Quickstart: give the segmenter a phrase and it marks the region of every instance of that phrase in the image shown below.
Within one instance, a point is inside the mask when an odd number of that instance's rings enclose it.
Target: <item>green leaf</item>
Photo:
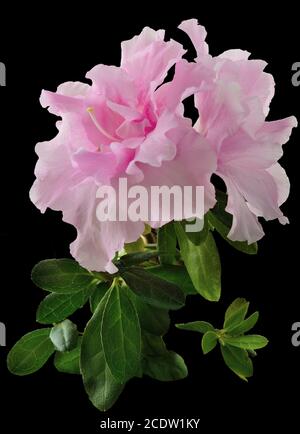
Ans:
[[[226,345],[229,345],[234,347],[241,348],[247,350],[254,350],[259,349],[264,347],[268,344],[268,340],[263,336],[259,335],[241,335],[243,336],[234,337],[230,337],[224,336],[223,339]]]
[[[170,222],[161,227],[158,231],[158,248],[160,263],[163,264],[173,264],[175,260],[176,252],[176,247],[177,241],[175,232],[173,222]]]
[[[256,312],[254,313],[235,327],[234,328],[230,328],[230,335],[234,336],[235,335],[239,335],[243,334],[247,332],[253,328],[257,322],[259,317],[259,312]]]
[[[126,243],[124,247],[125,250],[127,254],[132,253],[141,252],[145,250],[145,244],[142,237],[140,237],[134,242],[130,243]]]
[[[112,407],[118,398],[122,391],[124,386],[116,381],[112,375],[108,366],[105,360],[101,337],[101,326],[103,318],[104,308],[108,300],[109,295],[108,291],[99,304],[93,316],[86,326],[82,340],[80,360],[80,368],[82,375],[85,389],[93,405],[101,411],[105,411]]]
[[[134,267],[120,274],[131,290],[145,302],[162,309],[171,309],[175,310],[181,308],[184,304],[185,300],[185,296],[178,286],[168,281],[164,280],[141,268]]]
[[[109,290],[107,300],[104,309],[101,328],[101,337],[106,361],[112,374],[119,383],[124,383],[138,373],[140,367],[141,355],[141,332],[138,315],[134,305],[131,300],[128,294],[128,288],[124,287],[121,288],[117,283]]]
[[[167,349],[164,341],[162,337],[151,334],[152,333],[143,332],[142,337],[142,353],[143,357],[152,356],[164,355],[168,350]]]
[[[249,302],[243,298],[236,298],[231,304],[228,308],[225,313],[225,318],[223,327],[228,331],[236,327],[237,326],[244,320],[248,310],[249,306]]]
[[[187,377],[188,371],[185,363],[183,358],[178,354],[172,351],[168,351],[165,355],[153,357],[149,357],[143,361],[143,373],[157,380],[162,381],[173,381],[183,379]]]
[[[197,291],[206,299],[212,301],[218,301],[221,293],[221,266],[218,251],[212,235],[209,233],[205,241],[204,241],[198,246],[194,245],[188,238],[180,223],[176,222],[175,227],[176,232],[180,247],[182,257],[193,284]]]
[[[144,228],[143,234],[144,236],[150,234],[152,230],[151,226],[145,223]]]
[[[248,355],[247,351],[242,349],[229,346],[221,346],[221,352],[226,365],[237,375],[241,378],[247,381],[247,377],[251,377],[253,374],[253,365],[251,360]]]
[[[73,293],[87,289],[100,281],[100,275],[96,275],[82,268],[76,261],[69,259],[49,259],[40,262],[33,268],[31,277],[35,285],[45,290],[62,294],[69,293]]]
[[[228,321],[233,314],[235,314],[235,312],[239,311],[241,307],[244,307],[245,305],[249,305],[249,304],[245,298],[236,298],[229,306],[226,311],[225,314],[225,321]]]
[[[119,260],[115,261],[115,264],[119,269],[121,272],[125,267],[125,269],[129,267],[147,262],[153,258],[157,258],[159,252],[155,251],[145,251],[143,252],[139,252],[127,254],[121,257]]]
[[[205,241],[208,235],[209,230],[209,226],[207,218],[205,216],[203,227],[201,231],[191,232],[186,231],[187,227],[191,227],[191,222],[189,222],[185,220],[182,221],[181,224],[185,233],[187,237],[193,244],[198,245]]]
[[[258,250],[258,245],[256,242],[251,244],[249,244],[245,241],[233,241],[231,240],[227,237],[231,226],[229,228],[226,226],[210,211],[209,213],[208,211],[208,218],[210,223],[217,231],[222,237],[224,239],[233,247],[237,250],[250,255],[254,255],[257,254]]]
[[[203,335],[202,342],[202,350],[204,354],[210,353],[209,352],[213,349],[214,349],[217,344],[218,340],[218,338],[217,334],[213,331],[208,331]]]
[[[168,311],[154,307],[144,302],[138,297],[131,292],[134,298],[134,302],[139,318],[141,328],[147,332],[159,336],[166,334],[170,326],[170,319]]]
[[[227,195],[217,190],[217,203],[213,209],[207,213],[208,220],[211,226],[215,228],[220,235],[232,246],[236,249],[244,253],[249,254],[256,254],[258,250],[257,242],[249,245],[247,242],[233,241],[228,238],[228,234],[231,228],[232,224],[232,215],[226,212],[225,209],[227,205]]]
[[[50,328],[45,328],[41,329],[38,329],[27,334],[20,339],[13,347],[8,354],[7,363],[9,371],[15,375],[24,376],[38,371],[55,351],[54,347],[49,337],[50,332]]]
[[[183,379],[188,375],[188,370],[182,357],[175,352],[167,350],[162,338],[153,336],[148,334],[143,336],[143,373],[159,381],[171,381]]]
[[[185,293],[183,294],[189,295],[198,294],[195,288],[185,267],[186,266],[168,265],[164,265],[160,265],[147,268],[147,272],[148,271],[160,278],[168,281],[177,285]]]
[[[45,297],[40,304],[38,308],[36,318],[37,322],[44,324],[51,324],[63,321],[65,319],[72,314],[77,310],[85,305],[89,297],[93,293],[93,288],[89,288],[75,293],[67,294],[62,294],[52,293]]]
[[[191,322],[183,324],[176,324],[176,327],[180,329],[185,330],[199,332],[204,334],[210,331],[214,331],[215,330],[213,326],[209,323],[204,321],[193,321],[195,322]]]
[[[67,319],[62,322],[54,326],[51,330],[49,337],[57,351],[61,351],[61,352],[73,350],[76,346],[78,341],[78,333],[77,326],[73,322]]]
[[[56,352],[54,360],[54,365],[59,372],[71,374],[80,374],[80,354],[82,337],[79,337],[77,347],[71,351],[67,352]]]
[[[93,313],[95,312],[98,305],[106,293],[109,289],[111,285],[111,282],[100,282],[96,287],[91,296],[90,297],[90,304],[91,312]]]
[[[248,353],[251,358],[253,358],[257,356],[257,355],[256,351],[252,350],[247,350]]]

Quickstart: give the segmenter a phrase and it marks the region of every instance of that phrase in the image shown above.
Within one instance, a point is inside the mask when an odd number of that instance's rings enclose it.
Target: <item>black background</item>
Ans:
[[[54,117],[41,108],[38,101],[41,89],[55,90],[60,83],[71,80],[84,80],[85,73],[97,63],[118,64],[120,57],[120,41],[139,33],[144,26],[167,29],[167,35],[182,41],[185,47],[191,47],[187,37],[175,28],[182,20],[195,17],[207,28],[210,51],[214,56],[230,48],[245,49],[269,63],[267,70],[275,76],[276,95],[272,103],[270,120],[295,114],[299,119],[300,88],[291,86],[292,64],[300,59],[297,43],[297,20],[292,5],[285,1],[285,7],[274,5],[265,12],[252,2],[221,9],[216,4],[209,8],[198,2],[171,3],[165,11],[153,2],[137,6],[86,2],[77,7],[74,3],[64,15],[60,8],[40,6],[31,11],[16,5],[16,11],[3,11],[1,19],[0,60],[7,66],[7,87],[0,88],[1,168],[1,271],[0,320],[7,326],[7,347],[0,347],[0,432],[71,432],[76,429],[89,433],[98,432],[102,418],[133,419],[142,422],[145,417],[196,417],[201,419],[200,432],[212,432],[221,426],[235,433],[247,428],[273,427],[283,422],[286,432],[296,424],[297,402],[294,397],[299,387],[300,348],[291,345],[291,325],[300,320],[298,270],[298,249],[297,202],[299,198],[299,131],[294,131],[281,162],[288,172],[292,185],[290,198],[283,208],[291,223],[283,227],[277,222],[264,223],[266,236],[259,244],[259,253],[255,258],[234,251],[218,238],[222,264],[223,292],[221,302],[217,304],[192,299],[183,310],[173,315],[174,322],[202,319],[218,324],[227,305],[238,295],[251,300],[251,310],[260,310],[260,320],[255,331],[267,336],[271,342],[254,361],[255,375],[247,384],[238,379],[225,367],[217,350],[203,357],[200,347],[200,335],[172,329],[168,336],[169,346],[184,356],[190,372],[186,380],[173,383],[160,383],[148,378],[131,380],[115,406],[105,415],[93,408],[84,391],[79,377],[60,374],[48,363],[39,373],[20,378],[8,374],[5,363],[6,353],[22,335],[35,328],[35,310],[44,294],[30,282],[30,272],[33,265],[41,259],[68,256],[68,244],[75,238],[75,230],[61,221],[60,214],[49,211],[43,217],[29,201],[28,192],[34,178],[33,171],[36,160],[33,147],[37,141],[48,140],[55,135]],[[74,316],[80,322],[88,318],[88,310]]]

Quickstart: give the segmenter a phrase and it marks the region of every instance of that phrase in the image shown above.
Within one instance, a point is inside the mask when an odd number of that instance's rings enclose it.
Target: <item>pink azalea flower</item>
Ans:
[[[217,154],[218,162],[216,173],[223,179],[227,187],[228,198],[227,211],[233,215],[233,222],[229,235],[229,239],[253,243],[265,235],[257,217],[263,217],[267,220],[278,219],[283,224],[288,222],[279,207],[287,199],[289,192],[289,181],[284,170],[278,163],[282,153],[282,145],[288,141],[292,128],[297,126],[296,117],[290,117],[276,121],[265,121],[271,100],[274,94],[274,81],[272,75],[264,72],[266,62],[259,60],[248,60],[250,53],[240,50],[229,50],[216,57],[211,57],[208,53],[208,47],[205,41],[206,30],[193,19],[182,23],[179,27],[188,34],[197,51],[196,62],[200,62],[214,70],[215,76],[213,84],[195,95],[195,104],[199,112],[199,119],[195,125],[195,129],[206,137]]]
[[[120,67],[101,65],[96,66],[86,75],[93,85],[76,82],[70,82],[60,85],[55,93],[43,91],[41,97],[41,105],[63,119],[57,122],[58,134],[53,140],[37,144],[36,151],[39,157],[35,171],[36,179],[30,193],[31,199],[42,212],[49,208],[63,211],[63,220],[77,228],[77,238],[71,245],[71,253],[80,264],[90,270],[116,272],[112,261],[116,252],[122,249],[125,243],[136,241],[144,229],[144,222],[100,222],[96,216],[96,209],[99,201],[96,197],[97,188],[102,185],[116,186],[119,177],[127,177],[129,185],[141,184],[147,187],[154,185],[202,185],[205,189],[205,210],[214,205],[214,189],[210,182],[211,173],[216,169],[216,157],[205,138],[194,130],[190,121],[182,116],[182,100],[200,89],[211,80],[212,71],[200,64],[189,63],[181,58],[185,52],[180,44],[174,41],[164,41],[164,31],[145,28],[140,35],[122,43],[122,59]],[[169,70],[175,63],[177,68],[172,83],[162,84]],[[164,223],[159,218],[157,209],[157,220],[152,225],[159,226]]]

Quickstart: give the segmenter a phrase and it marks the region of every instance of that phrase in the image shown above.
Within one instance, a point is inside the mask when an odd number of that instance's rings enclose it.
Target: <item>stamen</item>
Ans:
[[[110,140],[114,141],[118,141],[119,139],[115,137],[110,134],[100,125],[95,116],[93,107],[88,107],[87,110],[88,113],[91,118],[91,119],[98,130]]]

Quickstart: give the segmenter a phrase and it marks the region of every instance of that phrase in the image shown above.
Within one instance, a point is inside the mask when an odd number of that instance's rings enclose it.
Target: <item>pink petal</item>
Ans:
[[[284,171],[276,162],[282,153],[282,145],[287,141],[296,122],[294,116],[283,120],[266,123],[257,131],[254,139],[241,130],[236,134],[224,141],[218,156],[218,173],[224,180],[227,186],[229,200],[227,209],[234,217],[234,222],[229,237],[234,240],[246,240],[250,243],[259,239],[262,233],[258,228],[258,222],[254,223],[255,219],[259,216],[269,220],[278,218],[280,222],[284,224],[288,221],[282,213],[279,207],[288,197],[289,189],[289,182]],[[252,218],[248,213],[252,213]]]
[[[54,210],[63,211],[63,220],[77,228],[77,238],[71,245],[71,253],[80,264],[89,270],[115,272],[116,268],[111,262],[116,252],[122,249],[125,242],[134,242],[144,230],[144,224],[140,222],[99,222],[96,216],[96,208],[98,204],[96,197],[98,186],[92,177],[87,177],[72,167],[67,150],[62,143],[51,141],[53,142],[39,144],[37,148],[40,158],[36,173],[37,178],[30,192],[31,200],[44,212],[46,208],[50,207]]]
[[[43,90],[41,94],[40,101],[42,107],[49,107],[49,112],[57,115],[61,115],[63,113],[74,112],[79,111],[84,109],[84,104],[82,98],[75,97],[71,96],[66,96],[64,95]]]
[[[87,96],[90,90],[90,85],[80,82],[73,82],[69,81],[71,82],[66,82],[59,85],[57,89],[57,93],[60,94],[67,96],[79,97],[83,97]]]
[[[233,61],[246,60],[248,59],[251,53],[247,51],[238,49],[232,49],[228,50],[219,55],[218,58],[221,58],[231,60]]]
[[[141,235],[144,229],[144,224],[141,222],[99,222],[96,216],[96,208],[98,204],[95,199],[96,195],[97,187],[91,178],[84,183],[80,185],[65,198],[66,201],[63,210],[63,220],[75,226],[77,230],[77,238],[71,245],[71,253],[82,266],[92,271],[107,271],[111,273],[118,271],[112,262],[116,252],[121,250],[126,242],[133,242]]]
[[[247,60],[249,53],[238,50],[231,50],[212,60],[216,74],[215,84],[206,90],[198,93],[194,99],[199,112],[199,120],[194,127],[208,139],[218,154],[218,168],[217,173],[226,183],[228,195],[228,204],[227,209],[233,216],[233,223],[229,236],[232,240],[247,241],[251,243],[259,239],[264,235],[257,218],[259,215],[267,220],[278,218],[281,223],[287,222],[279,207],[288,196],[289,184],[287,177],[280,167],[276,163],[282,155],[282,146],[289,138],[292,128],[297,125],[296,119],[292,117],[272,122],[265,122],[265,117],[269,109],[269,104],[274,93],[274,81],[272,76],[264,72],[265,62],[258,60]]]
[[[221,146],[224,139],[237,131],[244,118],[246,113],[245,108],[241,102],[239,86],[234,83],[225,83],[221,82],[216,84],[213,89],[209,88],[200,92],[195,95],[195,105],[199,112],[199,119],[195,127],[198,131],[209,139],[215,149],[218,151]]]
[[[195,63],[190,63],[185,60],[179,60],[175,67],[175,74],[173,80],[161,86],[155,93],[155,101],[159,110],[167,109],[171,111],[176,110],[179,105],[184,99],[200,90],[202,86],[208,87],[211,82],[214,75],[213,71],[204,65]]]
[[[282,152],[281,148],[289,139],[293,128],[298,126],[297,119],[293,116],[291,116],[286,118],[274,121],[265,122],[262,126],[257,132],[256,135],[259,139],[261,141],[266,145],[264,146],[270,146],[274,150],[279,147]],[[280,156],[283,154],[281,153]]]
[[[139,163],[139,167],[143,174],[143,179],[140,183],[150,190],[151,186],[166,186],[170,187],[177,185],[182,187],[191,185],[194,189],[197,186],[204,186],[205,201],[204,206],[206,211],[214,206],[215,202],[215,191],[213,186],[210,181],[211,176],[216,167],[216,156],[207,142],[203,137],[191,129],[187,128],[178,128],[170,131],[170,137],[177,146],[176,156],[171,161],[164,161],[161,167],[151,167],[145,164]],[[166,223],[166,219],[162,219],[160,207],[153,208],[153,203],[151,210],[153,213],[154,217],[150,223],[153,227],[158,227]],[[195,215],[190,215],[185,218],[193,217]]]
[[[154,91],[157,86],[162,83],[167,74],[168,70],[185,54],[182,45],[172,40],[167,42],[164,41],[164,31],[155,31],[147,27],[143,29],[140,35],[136,36],[130,40],[122,43],[122,57],[121,66],[134,81],[139,91],[139,98],[141,101],[147,98],[149,91]]]
[[[117,163],[115,155],[111,152],[93,152],[82,150],[72,156],[72,161],[76,164],[78,168],[86,177],[90,176],[94,178],[100,183],[109,183],[110,179],[115,175]]]
[[[278,195],[276,183],[274,181],[272,176],[265,170],[251,168],[251,171],[246,168],[239,169],[238,167],[227,172],[227,176],[233,181],[238,188],[239,191],[246,201],[257,211],[259,216],[263,216],[266,220],[270,220],[283,217],[278,205]]]
[[[192,42],[195,48],[197,53],[198,59],[201,59],[201,56],[209,54],[208,53],[208,46],[206,42],[205,41],[207,34],[207,33],[204,27],[198,24],[198,21],[195,19],[192,19],[184,21],[177,27],[183,31],[188,35]]]
[[[125,105],[134,106],[137,104],[137,92],[132,78],[125,71],[118,67],[99,64],[91,69],[86,75],[86,77],[92,80],[95,91],[104,98],[116,103]]]
[[[142,119],[138,121],[129,121],[125,120],[118,128],[116,131],[116,133],[121,139],[125,139],[129,137],[132,138],[145,137],[147,129],[152,126],[151,125],[148,119]]]
[[[145,27],[140,34],[133,37],[132,39],[122,42],[121,47],[122,51],[121,66],[122,67],[134,57],[138,53],[148,48],[151,43],[164,41],[165,34],[165,30],[160,30],[156,31],[148,27]]]
[[[138,120],[141,118],[141,114],[136,108],[128,106],[129,105],[118,104],[112,101],[107,100],[106,103],[109,108],[113,111],[117,113],[121,116],[128,121]]]
[[[232,182],[230,178],[225,176],[222,173],[222,177],[227,185],[228,203],[226,209],[233,217],[233,221],[231,229],[228,235],[228,238],[234,241],[243,241],[247,240],[248,244],[252,244],[262,238],[264,234],[263,230],[256,216],[250,211],[244,198],[240,193],[238,188],[234,182]]]
[[[267,116],[270,103],[274,95],[275,87],[274,79],[272,75],[264,72],[267,63],[260,60],[247,60],[247,58],[250,53],[239,50],[230,50],[218,56],[216,66],[218,73],[218,78],[227,83],[233,82],[239,85],[241,92],[241,98],[249,102],[252,98],[258,98],[261,102],[264,115]]]
[[[272,177],[276,185],[277,189],[277,198],[278,206],[281,206],[287,199],[289,195],[290,189],[290,183],[285,171],[280,164],[277,163],[267,169],[267,171]]]
[[[77,111],[82,109],[83,105],[83,100],[85,96],[89,93],[90,86],[84,83],[78,82],[66,82],[58,86],[56,93],[51,92],[43,90],[40,98],[40,102],[43,107],[49,107],[50,112],[57,115],[61,115],[61,113],[72,112]]]
[[[35,150],[39,158],[35,168],[36,179],[30,191],[30,198],[35,205],[43,212],[49,207],[49,208],[53,207],[60,195],[77,183],[81,182],[82,176],[79,172],[75,170],[71,162],[70,149],[65,144],[65,139],[64,132],[60,131],[56,138],[51,141],[47,142],[38,143]]]
[[[177,151],[176,143],[169,137],[170,130],[178,128],[182,124],[182,120],[178,118],[175,114],[168,112],[164,112],[160,117],[154,130],[147,135],[137,150],[134,158],[128,166],[126,173],[130,175],[134,175],[139,182],[144,178],[140,168],[140,163],[144,163],[153,167],[160,167],[164,161],[168,161],[174,159]]]

